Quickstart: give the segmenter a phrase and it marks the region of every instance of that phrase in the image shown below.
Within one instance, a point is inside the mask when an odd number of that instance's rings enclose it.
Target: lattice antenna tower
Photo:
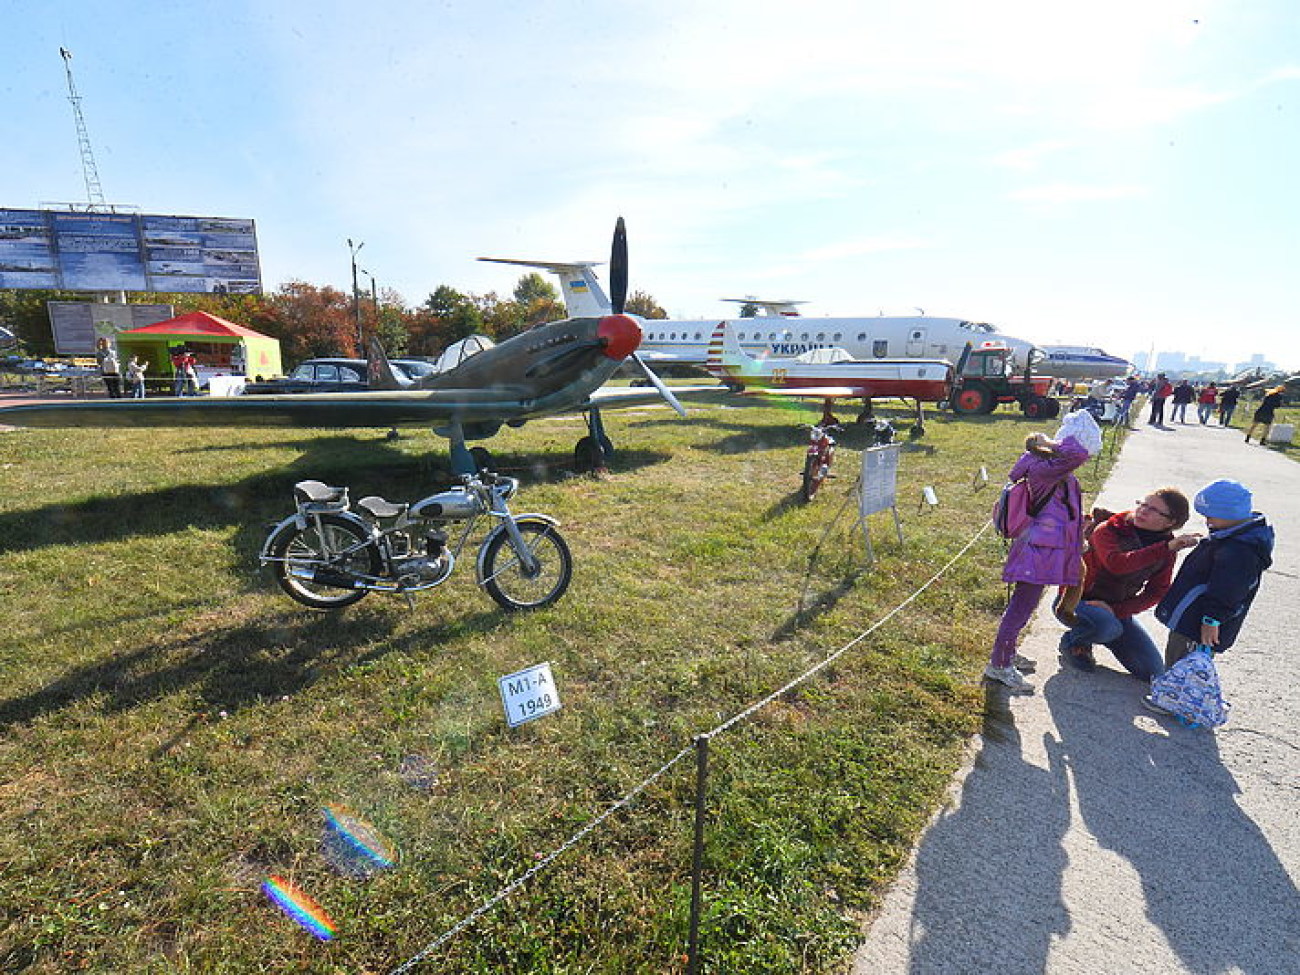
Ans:
[[[76,88],[71,67],[72,53],[61,46],[60,53],[64,61],[70,102],[73,108],[78,137],[83,173],[90,209],[106,206],[92,149],[80,103],[80,97]]]

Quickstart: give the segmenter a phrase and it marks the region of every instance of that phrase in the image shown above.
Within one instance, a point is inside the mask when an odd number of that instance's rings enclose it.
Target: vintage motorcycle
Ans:
[[[810,425],[810,436],[802,473],[801,496],[804,501],[811,501],[830,474],[836,448],[836,441],[832,434],[842,432],[843,428],[837,423],[824,418],[820,423]]]
[[[296,512],[273,527],[261,548],[260,562],[270,567],[280,587],[293,599],[313,609],[338,609],[356,602],[372,591],[409,595],[438,586],[449,577],[476,523],[484,516],[499,521],[482,540],[477,555],[477,581],[504,610],[536,609],[554,603],[566,591],[572,576],[572,556],[553,518],[540,513],[513,515],[508,503],[518,489],[517,479],[483,471],[459,477],[461,484],[413,503],[395,503],[370,495],[351,505],[346,487],[333,487],[311,479],[294,485]],[[448,524],[465,522],[456,539],[448,545]]]

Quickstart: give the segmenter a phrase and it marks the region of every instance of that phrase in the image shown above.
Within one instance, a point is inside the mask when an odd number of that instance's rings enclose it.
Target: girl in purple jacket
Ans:
[[[1083,410],[1068,414],[1055,440],[1037,432],[1026,439],[1026,449],[1008,475],[1012,481],[1027,477],[1033,505],[1043,504],[1030,526],[1012,542],[1001,577],[1014,588],[1001,620],[990,660],[983,677],[1006,685],[1015,693],[1033,693],[1034,687],[1014,665],[1017,639],[1036,608],[1047,586],[1070,586],[1080,582],[1083,521],[1081,488],[1073,472],[1101,448],[1101,432],[1091,414]]]

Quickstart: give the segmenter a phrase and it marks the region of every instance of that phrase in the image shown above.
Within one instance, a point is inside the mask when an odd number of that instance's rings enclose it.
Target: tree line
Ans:
[[[176,315],[201,310],[280,340],[283,361],[288,365],[319,356],[365,357],[358,343],[357,316],[365,337],[376,336],[390,355],[436,356],[449,345],[472,334],[485,334],[497,342],[546,322],[565,318],[565,307],[555,287],[537,272],[522,275],[510,297],[503,298],[492,292],[480,296],[440,284],[420,305],[408,306],[399,293],[388,288],[376,293],[360,292],[356,298],[339,289],[294,280],[261,295],[128,293],[127,302],[172,304]],[[0,290],[0,321],[15,334],[27,356],[54,356],[54,341],[46,306],[48,301],[85,301],[85,293],[41,290]],[[646,318],[667,318],[666,313],[649,294],[637,291],[626,302],[626,310]]]

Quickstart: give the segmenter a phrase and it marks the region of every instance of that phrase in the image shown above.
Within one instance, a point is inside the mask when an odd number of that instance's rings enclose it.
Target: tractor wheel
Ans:
[[[986,386],[977,383],[966,386],[957,392],[950,402],[954,412],[963,415],[975,415],[989,412],[996,404],[991,392]]]

